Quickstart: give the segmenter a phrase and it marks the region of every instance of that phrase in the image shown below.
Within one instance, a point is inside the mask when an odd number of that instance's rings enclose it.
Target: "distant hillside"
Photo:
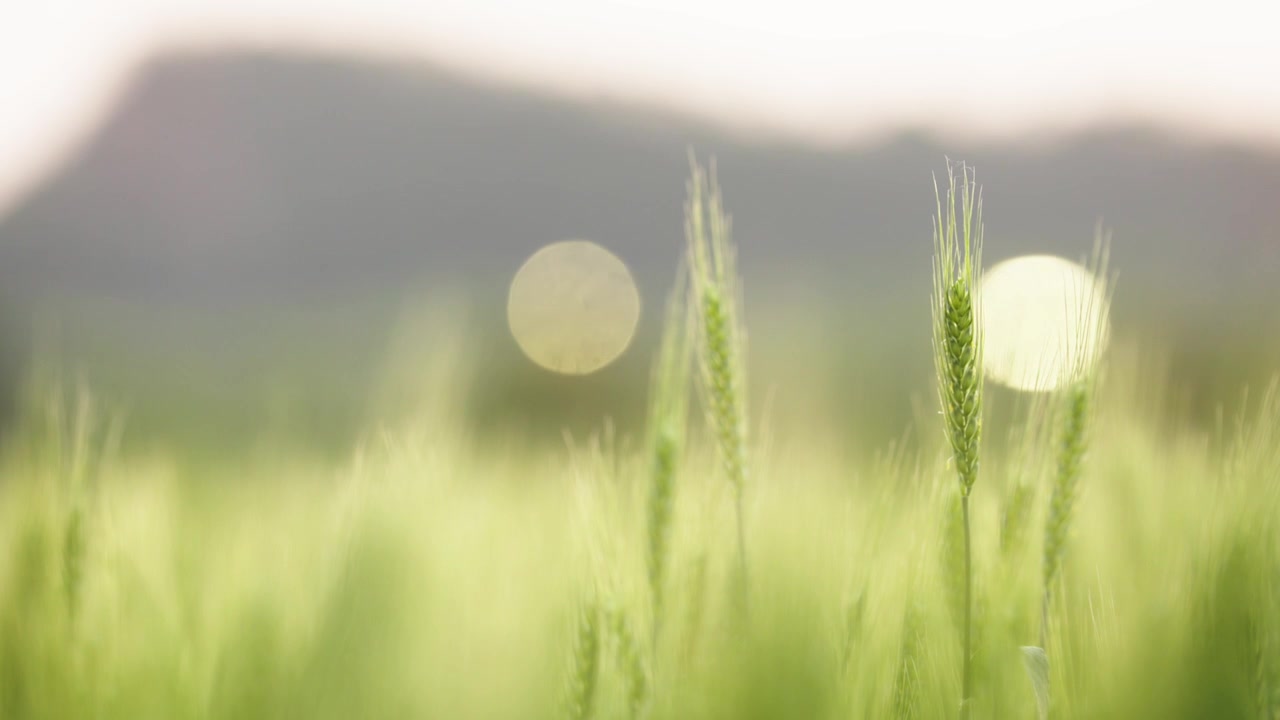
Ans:
[[[570,237],[587,237],[612,248],[634,268],[651,307],[665,290],[680,252],[682,196],[688,146],[716,157],[740,245],[748,287],[796,286],[874,315],[893,312],[893,302],[927,295],[930,243],[931,173],[942,169],[945,155],[975,163],[986,189],[989,261],[1025,252],[1085,253],[1099,217],[1115,229],[1114,263],[1134,293],[1124,302],[1200,314],[1280,295],[1271,287],[1280,272],[1280,154],[1247,148],[1195,145],[1140,128],[1102,129],[1051,144],[946,145],[909,133],[881,144],[829,149],[773,140],[756,142],[653,109],[581,103],[475,82],[433,68],[345,58],[250,54],[161,57],[142,69],[114,113],[79,157],[0,223],[0,283],[12,323],[52,306],[91,304],[97,314],[85,322],[110,335],[112,306],[159,309],[170,324],[182,326],[185,312],[202,319],[203,342],[234,366],[237,319],[278,308],[321,308],[394,299],[440,283],[471,288],[497,306],[505,279],[538,245]],[[150,337],[134,318],[130,343]],[[23,341],[10,336],[11,355],[21,355]]]
[[[144,69],[84,154],[0,224],[0,271],[6,286],[47,295],[99,293],[165,302],[256,302],[258,298],[330,296],[397,287],[430,276],[505,274],[539,244],[570,236],[590,237],[615,249],[647,279],[666,279],[678,248],[686,147],[716,155],[750,274],[784,271],[806,277],[836,276],[841,286],[918,280],[929,247],[930,176],[948,155],[976,163],[986,189],[992,258],[1039,250],[1078,255],[1100,216],[1117,230],[1116,262],[1126,272],[1193,282],[1206,295],[1274,277],[1280,257],[1280,155],[1241,148],[1192,146],[1139,129],[1102,130],[1047,146],[944,146],[910,135],[877,146],[826,150],[776,142],[757,144],[648,109],[584,105],[464,80],[431,68],[342,59],[251,54],[160,58]]]

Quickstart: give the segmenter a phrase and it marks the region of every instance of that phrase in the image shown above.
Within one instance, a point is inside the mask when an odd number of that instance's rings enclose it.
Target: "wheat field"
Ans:
[[[948,232],[982,222],[966,171],[939,192],[938,394],[898,444],[852,453],[819,422],[779,425],[747,391],[749,299],[736,279],[731,231],[714,180],[695,165],[689,188],[689,254],[676,278],[654,364],[645,432],[621,433],[607,420],[560,443],[507,443],[474,437],[455,421],[466,375],[444,361],[428,370],[432,401],[401,423],[369,428],[357,451],[335,463],[272,451],[200,466],[163,450],[120,450],[128,425],[88,387],[73,383],[34,386],[0,464],[0,719],[354,718],[1280,718],[1280,385],[1253,388],[1210,428],[1181,417],[1166,381],[1125,336],[1112,338],[1098,366],[1057,392],[983,396],[980,319],[965,296],[981,267]],[[999,401],[1006,421],[982,421]]]

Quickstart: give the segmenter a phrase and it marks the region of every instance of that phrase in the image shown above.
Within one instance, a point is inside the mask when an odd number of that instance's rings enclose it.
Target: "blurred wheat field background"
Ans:
[[[470,401],[466,325],[442,305],[432,347],[406,368],[392,363],[382,373],[415,375],[418,394],[396,397],[399,418],[367,429],[354,454],[296,453],[267,436],[251,454],[214,461],[127,442],[128,414],[74,379],[34,379],[4,448],[0,508],[0,718],[1253,718],[1280,718],[1280,388],[1274,382],[1215,399],[1221,410],[1211,423],[1192,410],[1152,349],[1119,332],[1109,340],[1086,411],[1071,388],[1033,395],[988,388],[971,414],[982,431],[976,478],[956,484],[960,447],[931,395],[919,396],[905,433],[872,404],[849,413],[901,439],[875,445],[820,414],[777,413],[746,353],[751,291],[742,292],[718,192],[696,168],[690,185],[689,256],[667,309],[643,422],[630,428],[601,417],[591,432],[482,434],[460,421]],[[824,327],[823,336],[858,336],[857,327]],[[936,224],[956,215],[939,200]]]

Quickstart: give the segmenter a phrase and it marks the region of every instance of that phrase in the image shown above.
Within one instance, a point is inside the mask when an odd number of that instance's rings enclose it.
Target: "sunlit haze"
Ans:
[[[821,142],[863,139],[904,127],[983,137],[1063,132],[1099,121],[1148,122],[1195,134],[1242,141],[1280,142],[1280,47],[1273,39],[1277,12],[1267,3],[1232,0],[1211,5],[1110,0],[1057,3],[907,1],[875,3],[815,2],[765,3],[736,0],[623,2],[580,0],[421,2],[414,0],[21,0],[7,4],[0,26],[0,211],[58,162],[95,123],[132,68],[157,49],[196,46],[302,47],[436,62],[473,74],[588,98],[606,98],[667,106],[743,130],[763,130]]]
[[[539,250],[522,265],[513,279],[509,295],[508,320],[513,336],[528,358],[546,369],[565,374],[589,374],[613,362],[626,348],[632,339],[640,313],[640,298],[633,280],[624,262],[604,248],[588,241],[576,240],[553,243]]]
[[[1079,379],[1098,359],[1108,335],[1108,301],[1104,285],[1084,267],[1058,257],[1040,255],[1019,257],[997,264],[985,273],[979,288],[978,301],[984,324],[984,356],[986,373],[994,380],[1008,387],[1029,391],[1048,391]]]

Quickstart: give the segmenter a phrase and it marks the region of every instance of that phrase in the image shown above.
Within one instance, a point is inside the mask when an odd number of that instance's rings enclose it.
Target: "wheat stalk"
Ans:
[[[616,660],[625,680],[627,693],[626,698],[628,717],[635,720],[641,716],[648,693],[648,679],[639,647],[634,634],[624,612],[620,609],[614,609],[610,614],[610,627],[613,635]]]
[[[948,494],[941,524],[943,528],[941,562],[949,614],[959,632],[963,633],[967,609],[965,602],[967,585],[965,551],[966,543],[961,496],[957,494]]]
[[[1079,479],[1087,449],[1087,435],[1092,393],[1091,382],[1081,381],[1072,384],[1065,394],[1065,409],[1060,438],[1057,469],[1055,474],[1046,522],[1043,551],[1043,600],[1046,623],[1042,623],[1042,648],[1052,592],[1064,557],[1078,488]]]
[[[725,215],[718,184],[691,157],[691,178],[689,182],[685,225],[691,280],[692,301],[698,320],[698,344],[701,382],[710,424],[716,436],[722,463],[733,493],[737,540],[739,597],[745,606],[748,583],[748,569],[743,497],[748,480],[746,402],[744,376],[744,350],[745,334],[739,310],[739,288],[730,220]]]
[[[85,380],[79,379],[75,386],[73,398],[65,398],[61,387],[55,390],[50,402],[49,421],[59,455],[57,464],[63,475],[67,506],[62,542],[62,567],[65,601],[68,612],[73,622],[79,613],[89,561],[91,523],[96,494],[103,470],[119,448],[123,424],[121,416],[115,415],[103,421],[100,407]]]
[[[1082,292],[1082,306],[1074,316],[1081,325],[1076,330],[1077,348],[1063,348],[1074,361],[1076,366],[1068,368],[1072,380],[1062,395],[1063,410],[1060,422],[1057,462],[1046,521],[1043,550],[1043,583],[1041,645],[1047,652],[1047,630],[1052,594],[1064,559],[1077,497],[1079,483],[1087,456],[1094,401],[1101,375],[1095,361],[1105,339],[1106,317],[1110,283],[1107,279],[1109,236],[1099,228],[1090,267],[1091,274],[1104,280],[1108,289],[1102,296],[1103,308],[1094,308],[1095,293]]]
[[[958,168],[949,162],[945,204],[935,179],[936,217],[934,240],[933,344],[939,393],[944,419],[944,426],[959,484],[963,543],[963,640],[961,718],[968,718],[972,692],[972,561],[969,498],[979,472],[979,453],[981,438],[983,381],[981,329],[975,307],[976,288],[981,270],[982,234],[982,201],[971,169],[961,163]]]
[[[664,590],[678,467],[685,440],[690,359],[691,324],[682,301],[686,290],[683,270],[678,276],[676,286],[669,301],[662,342],[653,374],[650,408],[648,450],[650,466],[650,482],[647,509],[647,567],[652,617],[652,639],[655,652],[664,609]]]
[[[593,715],[596,690],[599,674],[600,640],[600,610],[594,602],[588,602],[579,611],[575,639],[572,656],[572,664],[567,684],[564,716],[569,720],[589,720]]]

